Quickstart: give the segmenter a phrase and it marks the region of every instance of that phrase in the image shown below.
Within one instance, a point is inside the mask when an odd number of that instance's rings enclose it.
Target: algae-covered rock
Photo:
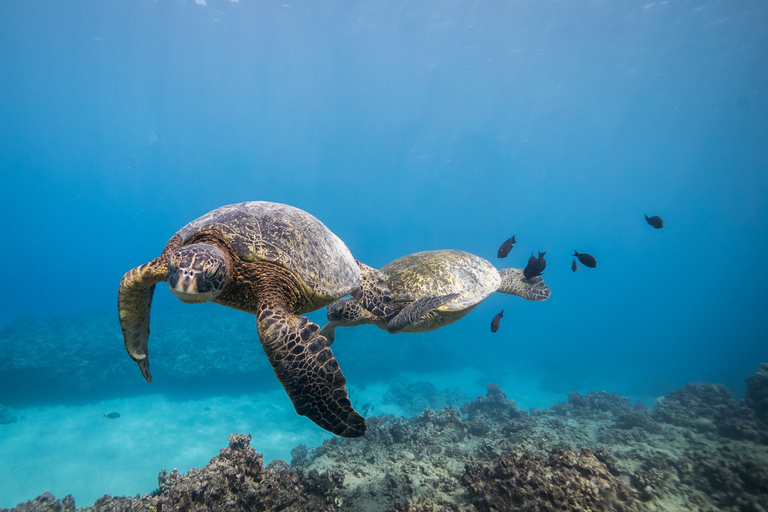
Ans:
[[[568,401],[529,415],[517,408],[496,385],[490,384],[487,394],[463,405],[461,414],[451,406],[436,412],[428,408],[416,417],[370,416],[366,436],[355,439],[330,438],[318,447],[297,446],[292,453],[292,465],[277,460],[264,467],[261,456],[250,447],[250,436],[233,434],[227,447],[204,468],[190,470],[188,474],[160,472],[158,489],[150,496],[102,498],[82,512],[110,512],[246,510],[324,511],[339,510],[382,512],[396,511],[573,510],[720,512],[765,512],[768,501],[768,446],[736,432],[765,433],[749,401],[760,394],[755,391],[739,404],[720,387],[709,384],[690,385],[666,395],[651,412],[621,396],[603,392],[571,395]],[[75,510],[71,497],[59,501],[49,494],[17,507],[25,512]]]
[[[652,415],[653,419],[658,422],[670,424],[694,430],[701,426],[699,420],[703,418],[712,422],[721,436],[737,440],[757,440],[761,437],[758,431],[760,427],[756,424],[753,411],[743,403],[739,403],[734,400],[730,391],[724,386],[718,384],[702,383],[687,383],[679,390],[672,392],[656,401]]]
[[[467,415],[470,420],[477,418],[484,418],[496,421],[501,421],[519,418],[527,416],[527,412],[516,407],[515,400],[508,400],[506,394],[502,392],[500,386],[494,383],[487,384],[487,393],[484,398],[481,394],[473,401],[462,405],[461,412]]]
[[[470,462],[466,465],[462,481],[466,488],[472,504],[480,511],[493,511],[510,510],[543,512],[568,510],[615,511],[624,509],[634,501],[627,484],[612,475],[606,466],[596,458],[590,450],[584,449],[577,451],[556,447],[547,455],[530,452],[506,452],[488,464]]]
[[[746,379],[747,386],[747,390],[744,401],[748,407],[752,409],[761,420],[768,420],[768,363],[762,363],[755,375]]]
[[[615,392],[596,391],[589,391],[585,396],[575,392],[568,393],[568,401],[567,405],[561,402],[555,405],[555,409],[562,412],[565,415],[569,415],[577,417],[601,415],[606,417],[611,416],[617,417],[623,414],[630,412],[632,408],[630,400],[622,396]]]
[[[403,383],[399,382],[391,385],[385,394],[383,400],[385,404],[396,404],[405,412],[410,415],[417,415],[426,409],[439,410],[446,406],[457,406],[467,401],[469,397],[465,396],[459,389],[446,389],[439,392],[433,383],[421,381],[414,383]]]
[[[34,499],[18,505],[12,510],[16,512],[75,512],[75,502],[70,494],[58,501],[52,493],[44,493]],[[0,509],[0,511],[4,511],[8,509]]]

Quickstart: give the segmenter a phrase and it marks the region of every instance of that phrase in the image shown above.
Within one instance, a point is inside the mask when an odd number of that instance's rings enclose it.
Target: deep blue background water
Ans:
[[[530,374],[551,390],[604,389],[654,397],[693,379],[721,382],[737,391],[768,355],[767,285],[768,276],[768,2],[709,1],[632,2],[596,1],[384,2],[240,1],[91,1],[9,0],[0,4],[0,136],[3,293],[0,326],[20,316],[40,317],[115,309],[116,287],[123,272],[155,257],[173,233],[189,221],[223,204],[252,200],[284,201],[313,213],[342,238],[357,258],[378,267],[409,252],[454,247],[484,256],[499,266],[523,267],[531,251],[546,251],[549,264],[544,277],[554,293],[546,303],[528,303],[509,296],[494,295],[461,322],[430,334],[390,336],[371,327],[344,331],[345,338],[363,335],[382,364],[379,378],[395,378],[398,368],[386,367],[386,353],[418,343],[410,371],[478,365],[490,373]],[[594,254],[599,267],[570,272],[572,250]],[[495,257],[498,244],[515,233],[519,242],[505,261]],[[367,378],[342,358],[344,346],[333,346],[349,380]],[[668,226],[658,232],[646,224],[642,215],[661,215]],[[489,333],[490,319],[502,308],[506,311],[499,333]],[[176,301],[160,286],[156,299],[161,305]],[[310,317],[322,324],[322,311]]]

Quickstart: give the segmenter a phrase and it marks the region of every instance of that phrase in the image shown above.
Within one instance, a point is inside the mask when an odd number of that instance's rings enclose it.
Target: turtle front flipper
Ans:
[[[535,277],[528,279],[524,277],[523,270],[514,268],[499,269],[499,273],[502,279],[502,283],[497,291],[501,293],[510,294],[534,301],[544,301],[550,296],[551,291],[541,277]]]
[[[145,264],[130,270],[122,277],[119,287],[117,303],[120,323],[127,353],[138,364],[142,374],[148,383],[152,382],[148,359],[148,341],[150,330],[150,312],[155,285],[167,279],[167,271],[170,253],[181,245],[182,241],[180,236],[176,235],[169,240],[160,256]]]
[[[454,293],[446,295],[433,297],[425,297],[417,300],[411,303],[401,310],[399,314],[389,321],[387,326],[387,330],[390,334],[394,334],[409,326],[418,329],[416,325],[419,320],[425,315],[460,295],[459,293]]]
[[[383,317],[388,316],[394,313],[394,309],[392,305],[393,298],[387,284],[385,276],[380,271],[361,262],[357,261],[359,267],[363,276],[363,279],[359,287],[350,294],[358,300],[363,307],[378,317]]]
[[[260,306],[257,317],[259,338],[276,375],[292,402],[297,414],[306,416],[320,427],[342,437],[358,437],[364,435],[366,430],[365,420],[352,406],[345,387],[346,381],[332,352],[326,345],[326,338],[319,334],[319,325],[309,322],[307,318],[293,315],[267,304]]]

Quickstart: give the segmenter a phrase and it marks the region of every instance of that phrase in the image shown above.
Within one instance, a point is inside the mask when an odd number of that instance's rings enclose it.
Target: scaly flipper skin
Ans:
[[[394,313],[394,309],[392,305],[393,298],[387,284],[385,276],[378,270],[358,261],[357,262],[363,276],[363,280],[357,290],[350,293],[366,309],[378,317],[383,317],[388,316]]]
[[[326,345],[326,339],[319,334],[319,327],[304,317],[294,315],[279,306],[279,301],[267,300],[259,308],[257,317],[259,337],[277,378],[284,387],[298,414],[306,416],[320,427],[343,437],[358,437],[364,435],[366,430],[365,420],[351,405],[345,386],[346,381],[332,352]]]
[[[502,279],[502,283],[497,291],[501,293],[516,295],[527,300],[538,301],[543,301],[550,297],[551,291],[541,277],[535,277],[530,279],[526,279],[523,274],[523,270],[514,268],[499,269],[499,273]]]
[[[405,307],[398,315],[391,319],[387,326],[387,330],[390,334],[394,334],[409,326],[418,322],[420,318],[460,295],[459,293],[445,295],[436,297],[426,297],[416,300]]]
[[[138,364],[142,374],[149,384],[152,381],[148,358],[148,343],[150,328],[150,313],[155,284],[167,280],[167,271],[170,254],[183,243],[180,236],[174,235],[168,242],[160,256],[145,264],[128,271],[121,280],[118,293],[118,313],[126,350],[132,359]]]
[[[326,338],[326,346],[330,347],[335,341],[335,330],[336,326],[332,322],[328,322],[321,328],[319,334]]]

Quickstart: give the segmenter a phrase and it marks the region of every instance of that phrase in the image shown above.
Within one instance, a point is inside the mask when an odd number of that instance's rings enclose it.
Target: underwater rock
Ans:
[[[17,423],[17,418],[15,415],[11,414],[8,408],[0,404],[0,425],[5,424]]]
[[[84,403],[130,394],[136,377],[132,361],[115,361],[115,347],[121,346],[119,330],[115,331],[113,313],[91,312],[77,315],[57,316],[45,319],[18,319],[0,328],[0,344],[5,350],[0,366],[4,385],[0,386],[0,402],[11,407],[20,407],[30,402],[58,404],[80,400]],[[269,363],[258,343],[251,315],[223,309],[206,321],[201,321],[198,312],[179,307],[179,310],[158,310],[152,314],[159,319],[152,331],[158,345],[156,349],[164,352],[168,357],[155,363],[163,393],[180,392],[188,396],[193,392],[210,393],[213,386],[224,394],[230,391],[239,393],[262,386],[276,386]],[[224,350],[241,355],[236,358],[221,358]]]
[[[616,417],[631,412],[632,408],[631,403],[629,399],[621,396],[615,392],[596,391],[589,391],[586,396],[575,392],[568,393],[568,403],[559,402],[553,405],[552,409],[559,412],[564,415],[579,417],[587,416]]]
[[[752,409],[758,417],[765,421],[768,421],[768,363],[762,363],[756,374],[746,379],[747,389],[744,401],[746,405]]]
[[[304,482],[315,491],[326,493],[328,485],[321,485],[324,479],[329,481],[332,487],[340,485],[340,477],[337,472],[329,476],[315,472],[300,481],[301,474],[282,461],[274,461],[264,469],[261,456],[250,447],[251,435],[233,434],[229,436],[229,446],[224,448],[203,469],[193,468],[185,476],[174,470],[168,474],[164,469],[158,476],[159,488],[150,495],[137,496],[132,498],[105,496],[97,500],[93,506],[77,510],[84,512],[177,512],[185,511],[200,512],[253,510],[320,511],[337,509],[338,502],[326,503],[326,496],[305,491]],[[12,510],[16,512],[75,512],[74,501],[70,495],[59,501],[50,494],[45,494]]]
[[[611,474],[605,465],[597,459],[588,448],[576,451],[555,447],[548,455],[530,452],[506,452],[489,464],[467,463],[462,480],[472,503],[480,511],[516,510],[523,511],[550,511],[573,510],[616,511],[628,508],[634,500],[628,485]]]
[[[438,410],[446,406],[459,405],[470,399],[457,388],[445,390],[438,392],[434,384],[422,380],[415,383],[396,383],[389,386],[383,398],[384,404],[396,404],[405,412],[410,415],[417,415],[426,409]]]
[[[529,413],[516,407],[515,400],[508,400],[498,384],[492,383],[487,384],[487,393],[484,398],[481,394],[473,401],[465,404],[460,407],[461,412],[467,415],[469,420],[477,418],[484,418],[496,421],[502,421],[525,417]]]
[[[663,429],[661,425],[652,419],[650,415],[644,412],[637,411],[633,411],[628,413],[623,414],[616,419],[615,426],[622,429],[641,428],[646,431],[653,434],[663,434]]]
[[[374,512],[448,510],[474,512],[489,510],[547,511],[553,510],[672,511],[765,512],[768,501],[768,444],[760,444],[745,436],[736,439],[723,416],[727,411],[754,413],[746,404],[757,395],[750,393],[744,403],[736,403],[724,388],[708,384],[694,384],[668,394],[652,411],[615,393],[591,392],[584,396],[572,392],[568,402],[527,414],[516,407],[495,384],[488,385],[488,393],[462,406],[463,416],[456,408],[426,409],[416,417],[370,416],[366,436],[354,439],[331,438],[315,448],[300,445],[293,449],[291,466],[277,459],[263,468],[262,457],[250,447],[250,435],[232,434],[229,445],[203,469],[191,469],[187,475],[161,471],[154,494],[129,498],[105,496],[82,512],[110,512],[246,510],[326,511],[335,510],[362,510]],[[64,502],[45,495],[16,509],[26,511],[63,510]],[[716,410],[705,415],[708,404]]]
[[[694,430],[700,430],[703,424],[702,419],[711,421],[721,436],[736,440],[757,440],[762,437],[758,432],[760,426],[755,422],[753,410],[743,403],[738,403],[734,400],[730,391],[724,386],[718,384],[702,383],[687,383],[682,388],[656,400],[652,416],[657,422],[666,423]]]
[[[67,495],[63,499],[57,500],[52,493],[45,493],[30,501],[20,504],[12,510],[16,512],[75,512],[75,502],[71,495]],[[7,509],[0,508],[0,512],[5,512]]]
[[[159,492],[154,496],[141,498],[142,507],[166,512],[186,510],[205,511],[234,510],[292,510],[293,505],[302,504],[301,510],[321,510],[323,506],[311,507],[310,497],[305,493],[297,472],[289,469],[285,463],[263,468],[262,455],[255,452],[250,446],[251,435],[233,434],[229,436],[229,446],[224,448],[202,469],[191,469],[187,475],[181,475],[175,470],[167,475],[161,474]],[[97,501],[93,511],[101,512]]]

